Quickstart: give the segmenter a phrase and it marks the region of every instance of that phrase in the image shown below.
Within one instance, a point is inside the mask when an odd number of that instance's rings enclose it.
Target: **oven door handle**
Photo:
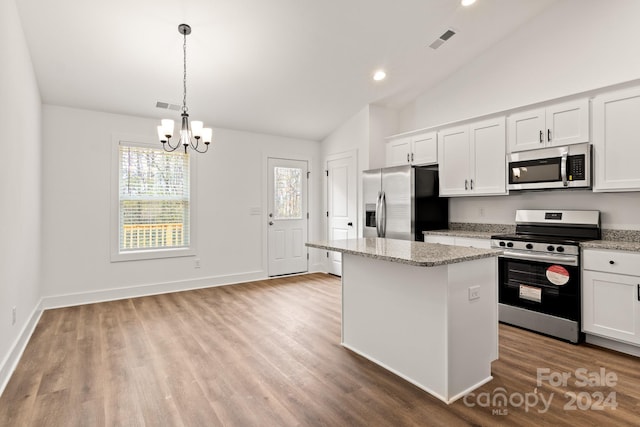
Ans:
[[[555,255],[537,254],[521,254],[523,253],[508,250],[504,250],[502,257],[505,258],[529,261],[540,262],[545,262],[555,264],[567,265],[572,266],[578,266],[578,257],[571,255],[553,254]]]

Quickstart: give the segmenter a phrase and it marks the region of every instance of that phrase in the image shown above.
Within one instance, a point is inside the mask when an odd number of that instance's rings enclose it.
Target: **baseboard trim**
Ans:
[[[43,312],[42,305],[42,300],[40,300],[32,312],[17,338],[16,338],[7,355],[0,364],[0,396],[2,395],[25,350],[28,343]]]
[[[595,335],[589,334],[587,332],[585,340],[587,343],[602,347],[634,356],[640,357],[640,346],[638,346],[626,343]]]
[[[243,283],[258,280],[269,279],[264,270],[237,274],[205,277],[196,279],[131,286],[131,287],[107,289],[96,291],[42,297],[42,310],[103,302],[176,292],[235,284]]]

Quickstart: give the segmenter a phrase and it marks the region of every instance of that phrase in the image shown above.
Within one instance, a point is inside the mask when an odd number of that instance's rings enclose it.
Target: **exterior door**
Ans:
[[[356,157],[354,152],[349,152],[328,157],[326,164],[327,178],[327,239],[332,240],[348,239],[357,237],[357,184]],[[329,265],[328,272],[337,275],[342,275],[341,253],[336,252],[328,252]]]
[[[308,271],[308,263],[306,243],[308,230],[307,185],[307,174],[308,166],[306,161],[274,158],[268,158],[268,258],[269,262],[268,269],[269,276],[274,276],[304,272]]]

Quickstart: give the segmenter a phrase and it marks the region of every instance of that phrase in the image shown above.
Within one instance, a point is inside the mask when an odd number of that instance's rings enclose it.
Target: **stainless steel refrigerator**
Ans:
[[[401,166],[363,171],[364,227],[364,237],[382,237],[406,240],[424,241],[423,230],[448,229],[448,199],[438,196],[439,187],[437,167],[414,167],[408,166]]]

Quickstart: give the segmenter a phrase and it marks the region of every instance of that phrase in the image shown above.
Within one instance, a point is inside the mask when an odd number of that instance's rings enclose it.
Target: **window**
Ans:
[[[274,167],[274,182],[275,186],[274,197],[274,203],[275,219],[302,219],[302,171],[300,168]]]
[[[111,223],[117,221],[117,243],[112,251],[112,261],[191,255],[192,241],[191,236],[192,228],[191,213],[192,207],[190,183],[191,179],[191,159],[187,154],[178,152],[166,153],[161,147],[119,141],[117,145],[117,219]]]

